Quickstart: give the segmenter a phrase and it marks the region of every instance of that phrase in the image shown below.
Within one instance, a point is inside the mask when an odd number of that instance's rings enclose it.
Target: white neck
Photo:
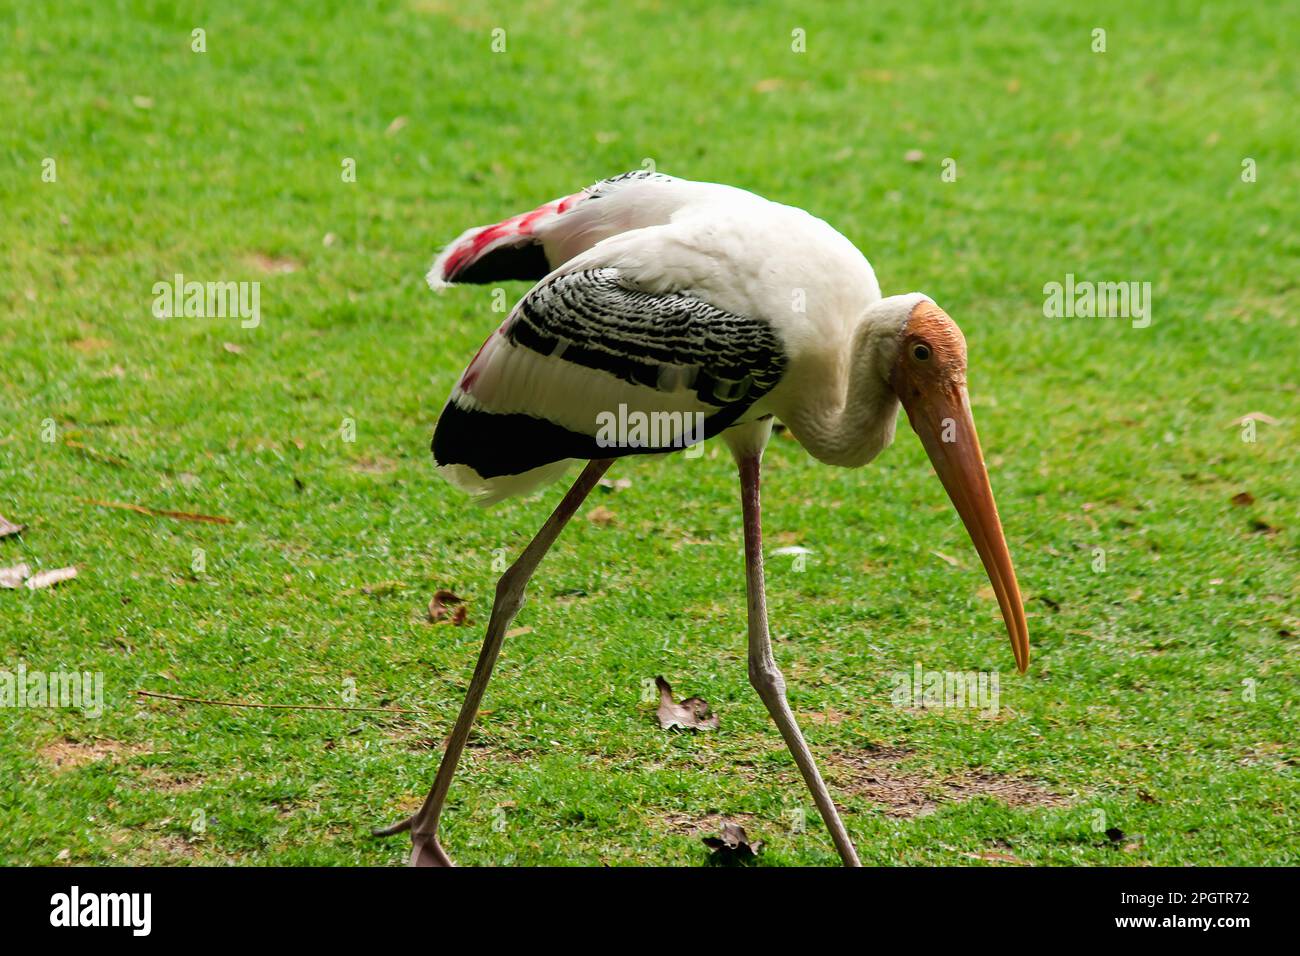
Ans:
[[[914,305],[924,297],[915,293],[880,300],[864,313],[844,344],[805,364],[801,381],[792,381],[779,414],[794,436],[812,456],[827,464],[855,467],[868,463],[893,441],[900,404],[887,380],[896,355],[901,331]]]

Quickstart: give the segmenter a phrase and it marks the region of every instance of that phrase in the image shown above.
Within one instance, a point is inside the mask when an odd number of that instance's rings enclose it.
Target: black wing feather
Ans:
[[[715,409],[704,418],[704,438],[712,437],[733,424],[780,381],[788,359],[779,335],[765,319],[729,313],[685,292],[655,294],[634,288],[614,267],[565,273],[530,291],[502,331],[513,345],[547,356],[560,353],[564,361],[606,372],[627,382],[667,392],[689,387],[702,403]],[[439,420],[432,445],[438,464],[466,464],[484,478],[521,473],[566,458],[616,457],[679,450],[671,448],[598,446],[594,436],[579,433],[537,415],[495,413],[472,402],[451,401]]]

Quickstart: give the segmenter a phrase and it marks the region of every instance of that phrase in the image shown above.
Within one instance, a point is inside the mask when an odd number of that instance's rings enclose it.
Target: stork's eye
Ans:
[[[931,349],[923,343],[917,343],[912,346],[911,353],[914,358],[919,361],[927,361],[931,356]]]

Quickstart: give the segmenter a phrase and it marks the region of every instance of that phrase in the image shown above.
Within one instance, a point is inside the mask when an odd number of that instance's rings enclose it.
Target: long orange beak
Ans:
[[[911,425],[920,438],[940,479],[969,533],[989,577],[1004,618],[1018,668],[1022,673],[1027,669],[1030,655],[1027,624],[1017,579],[1002,529],[964,385],[952,385],[946,390],[920,394],[903,400]]]

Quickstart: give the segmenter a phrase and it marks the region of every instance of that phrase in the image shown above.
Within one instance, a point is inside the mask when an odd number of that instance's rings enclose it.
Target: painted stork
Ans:
[[[924,293],[883,296],[869,262],[844,236],[810,213],[731,187],[640,171],[617,176],[522,215],[464,232],[437,257],[427,278],[431,287],[521,279],[536,281],[459,377],[437,425],[431,446],[441,475],[485,504],[523,493],[586,461],[585,468],[530,544],[499,580],[485,640],[467,693],[427,799],[413,816],[376,834],[411,833],[413,865],[451,865],[436,836],[440,813],[507,629],[524,601],[525,585],[561,531],[616,457],[671,451],[718,434],[728,443],[739,469],[748,603],[749,679],[777,725],[846,865],[859,865],[856,852],[786,699],[784,678],[774,662],[766,614],[760,516],[760,460],[776,417],[816,460],[849,468],[866,464],[892,441],[900,403],[907,413],[989,574],[1021,672],[1029,661],[1028,631],[1019,588],[994,501],[968,401],[966,343],[956,324]],[[654,440],[610,441],[600,422],[619,409],[675,424]],[[676,424],[702,422],[692,433]]]

